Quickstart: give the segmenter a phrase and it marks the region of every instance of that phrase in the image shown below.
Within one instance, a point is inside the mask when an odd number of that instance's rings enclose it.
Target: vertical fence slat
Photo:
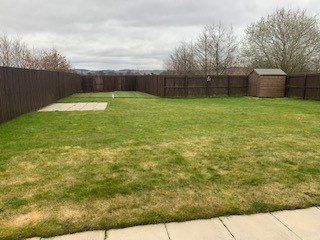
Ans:
[[[303,94],[303,99],[306,99],[307,85],[307,75],[305,75],[304,79]]]

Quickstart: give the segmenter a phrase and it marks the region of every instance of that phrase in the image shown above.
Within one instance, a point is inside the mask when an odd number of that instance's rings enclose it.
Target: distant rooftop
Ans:
[[[278,75],[282,76],[283,75],[287,75],[283,70],[279,69],[254,69],[254,70],[258,75],[263,76],[274,75]]]

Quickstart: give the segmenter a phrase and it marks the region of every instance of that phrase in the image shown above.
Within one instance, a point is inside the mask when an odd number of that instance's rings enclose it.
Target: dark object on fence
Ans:
[[[35,70],[23,69],[4,67],[0,67],[0,123],[5,122],[26,113],[39,109],[56,101],[59,99],[81,91],[81,77],[75,74],[62,72],[58,72]]]
[[[284,73],[281,69],[254,69],[249,75],[248,83],[249,81],[248,88],[248,95],[250,96],[266,98],[280,98],[285,96],[286,75],[285,71]]]
[[[308,74],[306,75],[295,75],[289,76],[287,77],[286,88],[286,97],[296,98],[320,100],[320,74]]]

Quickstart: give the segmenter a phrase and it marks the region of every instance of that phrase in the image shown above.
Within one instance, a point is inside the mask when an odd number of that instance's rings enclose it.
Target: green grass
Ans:
[[[145,93],[139,92],[130,91],[132,92],[126,91],[114,91],[116,92],[112,92],[104,93],[105,92],[99,93],[83,93],[75,94],[69,97],[60,100],[59,102],[65,103],[72,102],[83,102],[81,101],[90,102],[95,102],[110,101],[113,95],[117,98],[159,98],[156,96]]]
[[[283,99],[229,98],[193,99],[131,98],[129,93],[117,93],[126,97],[110,100],[110,94],[100,93],[72,96],[62,101],[110,101],[108,109],[98,112],[37,112],[26,115],[0,126],[0,239],[16,239],[35,236],[45,237],[87,230],[116,228],[142,224],[187,220],[233,214],[240,214],[299,208],[320,205],[320,102]]]

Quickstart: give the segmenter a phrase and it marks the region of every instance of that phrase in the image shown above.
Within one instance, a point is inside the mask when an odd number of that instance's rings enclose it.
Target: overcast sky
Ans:
[[[203,25],[220,22],[232,24],[240,37],[245,28],[249,24],[281,7],[306,9],[313,14],[320,14],[320,0],[173,0],[0,0],[0,33],[6,33],[13,36],[19,36],[31,46],[38,48],[50,48],[55,47],[65,54],[75,68],[98,69],[122,69],[126,68],[139,69],[163,69],[163,61],[168,54],[181,40],[195,40]]]

